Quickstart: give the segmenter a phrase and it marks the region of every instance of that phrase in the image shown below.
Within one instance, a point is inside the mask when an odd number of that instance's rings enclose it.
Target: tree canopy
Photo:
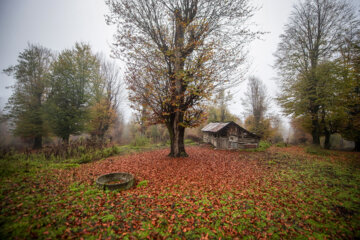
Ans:
[[[49,121],[55,135],[61,138],[67,143],[71,134],[76,135],[82,133],[85,129],[86,123],[89,118],[89,111],[91,96],[91,87],[99,77],[99,60],[92,53],[89,45],[77,43],[73,49],[69,49],[62,51],[52,66],[51,83],[51,90],[49,94],[48,104],[47,109]]]

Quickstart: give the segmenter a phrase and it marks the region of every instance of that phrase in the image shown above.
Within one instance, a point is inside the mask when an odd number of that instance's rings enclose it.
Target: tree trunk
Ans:
[[[42,112],[42,105],[41,98],[43,94],[40,92],[41,93],[36,94],[36,104],[34,107],[34,113],[36,113],[34,120],[34,122],[33,122],[36,126],[41,128],[41,131],[38,132],[38,135],[35,136],[33,144],[33,149],[41,149],[42,147],[42,143],[43,127],[44,123],[43,125]]]
[[[223,122],[225,121],[225,107],[223,104],[221,107],[221,112],[220,121]]]
[[[173,126],[171,123],[167,123],[166,125],[169,133],[170,141],[170,152],[168,156],[169,156],[173,157],[174,155],[174,145],[175,147],[174,138],[174,133],[172,125]]]
[[[183,75],[184,68],[185,64],[185,59],[181,50],[184,49],[184,36],[185,32],[184,28],[185,24],[181,15],[181,10],[176,8],[175,13],[176,28],[175,33],[175,43],[174,64],[174,71],[171,75],[171,82],[173,82],[174,92],[172,98],[173,103],[175,103],[175,108],[168,127],[171,143],[171,151],[169,156],[176,157],[183,157],[188,156],[185,151],[184,142],[184,133],[185,129],[182,124],[184,119],[184,109],[186,109],[184,106],[184,93],[186,89],[184,82]]]
[[[172,145],[170,154],[169,155],[169,156],[177,158],[178,157],[187,157],[188,155],[185,150],[184,137],[185,128],[181,127],[179,129],[178,127],[173,136],[173,140],[171,140]]]
[[[354,151],[359,152],[360,152],[360,139],[359,138],[355,140],[355,147]]]
[[[188,156],[185,150],[184,137],[185,129],[181,124],[183,120],[183,113],[179,112],[175,112],[175,117],[173,123],[171,127],[173,132],[172,137],[171,136],[170,132],[169,130],[171,145],[171,151],[169,155],[169,156],[174,157],[186,157]]]
[[[69,143],[69,139],[70,135],[66,135],[68,136],[65,136],[61,139],[63,139],[63,143],[66,145],[70,144]]]
[[[330,147],[330,140],[331,134],[328,128],[325,120],[326,116],[325,112],[326,111],[322,110],[322,120],[321,122],[323,126],[323,131],[325,136],[324,147],[326,149],[330,149],[331,145]]]
[[[177,158],[178,157],[188,157],[188,155],[185,150],[184,137],[185,132],[185,128],[181,126],[178,127],[179,135],[179,136],[177,144],[178,154],[175,154]]]
[[[325,137],[324,148],[326,149],[330,149],[331,145],[330,143],[330,139],[331,135],[329,131],[325,128],[324,133],[325,133]]]
[[[320,145],[320,136],[316,130],[313,130],[312,133],[312,140],[313,138],[312,143],[315,145]]]
[[[315,55],[311,55],[310,57],[311,65],[310,73],[308,81],[309,81],[309,87],[307,90],[309,98],[309,107],[311,119],[312,129],[311,135],[312,133],[313,142],[311,142],[315,145],[320,145],[320,135],[321,131],[320,126],[318,112],[319,114],[319,105],[317,104],[318,96],[316,87],[318,82],[316,75],[317,59]],[[310,54],[314,54],[314,52],[313,53]]]
[[[312,120],[312,132],[313,144],[318,145],[320,145],[320,136],[319,127],[320,129],[319,123],[317,118]]]
[[[33,149],[41,149],[42,147],[42,136],[37,136],[34,138]]]

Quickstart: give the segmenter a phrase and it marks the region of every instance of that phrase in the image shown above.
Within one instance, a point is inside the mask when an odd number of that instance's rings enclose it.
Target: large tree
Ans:
[[[92,97],[93,84],[96,83],[99,77],[99,70],[100,64],[98,58],[92,53],[89,45],[76,43],[74,48],[62,51],[52,66],[51,81],[51,90],[49,96],[47,108],[48,117],[50,125],[55,135],[63,139],[64,143],[68,143],[70,135],[77,135],[83,132],[85,129],[86,124],[89,119],[89,109]]]
[[[282,92],[279,98],[279,101],[286,113],[295,117],[300,116],[310,118],[311,124],[311,132],[314,144],[320,144],[320,136],[322,135],[320,94],[319,91],[321,83],[317,74],[319,65],[324,62],[335,58],[338,52],[347,29],[356,21],[356,16],[352,8],[346,1],[332,0],[305,0],[295,6],[288,23],[285,27],[285,33],[280,36],[281,40],[275,55],[277,59],[276,66],[281,77],[281,84]]]
[[[47,135],[48,131],[44,123],[44,101],[45,101],[48,88],[49,69],[53,58],[51,51],[39,45],[29,44],[25,50],[19,54],[17,64],[4,70],[4,72],[10,75],[13,75],[16,81],[15,85],[12,86],[13,90],[13,94],[9,99],[6,108],[7,113],[6,117],[10,118],[11,122],[14,126],[13,130],[15,135],[25,138],[33,140],[33,149],[42,148],[42,138]]]
[[[234,73],[240,73],[240,68],[245,60],[245,44],[257,34],[249,30],[247,23],[254,11],[247,0],[218,1],[204,0],[107,0],[111,12],[107,22],[117,24],[117,30],[114,51],[115,55],[126,61],[127,65],[126,81],[130,92],[130,99],[135,109],[141,110],[145,108],[148,112],[147,121],[151,124],[161,123],[165,124],[169,132],[171,143],[171,151],[169,155],[175,157],[186,156],[184,145],[184,136],[185,128],[198,125],[204,119],[203,102],[209,99],[213,90],[219,87],[225,88],[241,78]]]

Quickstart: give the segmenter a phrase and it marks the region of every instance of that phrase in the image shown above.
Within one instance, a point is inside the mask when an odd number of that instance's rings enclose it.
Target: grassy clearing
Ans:
[[[85,237],[90,239],[107,238],[139,239],[152,238],[181,239],[198,239],[202,237],[213,239],[232,239],[237,236],[243,239],[269,238],[274,239],[293,239],[356,238],[360,237],[360,182],[359,155],[347,153],[345,157],[337,152],[328,151],[325,155],[308,154],[306,149],[271,148],[264,152],[245,152],[237,161],[241,164],[252,164],[259,174],[249,176],[249,183],[245,185],[234,183],[232,188],[221,188],[217,185],[209,190],[208,180],[194,184],[192,180],[179,180],[177,184],[168,184],[163,181],[164,188],[157,187],[153,179],[142,179],[132,190],[124,192],[113,192],[98,190],[93,184],[70,178],[73,174],[86,170],[87,164],[73,169],[70,163],[54,163],[43,165],[34,158],[29,168],[1,177],[0,200],[0,234],[2,239],[25,238],[74,238]],[[215,155],[221,157],[225,152],[196,148],[200,155],[208,158]],[[139,161],[152,153],[145,155],[137,155],[128,161]],[[198,174],[210,178],[205,169],[197,169]],[[99,165],[100,162],[89,165],[90,169]],[[23,167],[31,163],[24,160]],[[219,177],[226,180],[227,174]],[[56,166],[58,170],[49,170]],[[183,184],[189,184],[185,189]]]
[[[116,145],[102,149],[85,152],[81,146],[77,149],[77,154],[71,157],[67,158],[56,157],[52,155],[47,157],[45,154],[35,154],[11,153],[4,156],[0,157],[0,178],[7,177],[13,175],[25,174],[31,172],[37,173],[39,170],[60,169],[67,169],[77,167],[81,164],[88,163],[107,158],[112,156],[129,154],[146,151],[167,147],[167,145],[161,144],[152,144],[148,143],[139,145],[133,144],[118,146]],[[195,144],[191,141],[186,143],[190,145]]]
[[[273,203],[278,202],[283,213],[281,217],[286,219],[297,234],[298,237],[303,236],[310,236],[317,239],[332,238],[356,238],[360,237],[360,192],[359,188],[360,178],[360,174],[358,154],[350,155],[346,158],[337,159],[338,153],[316,149],[309,152],[309,147],[304,150],[312,155],[307,155],[293,154],[277,152],[268,163],[272,168],[275,167],[279,170],[274,172],[273,178],[270,177],[265,187],[273,188],[273,193],[268,197],[268,201]],[[311,157],[314,153],[317,157]]]

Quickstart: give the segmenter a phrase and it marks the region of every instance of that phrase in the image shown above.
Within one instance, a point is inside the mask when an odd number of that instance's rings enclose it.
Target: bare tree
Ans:
[[[287,114],[295,116],[309,115],[311,122],[311,132],[314,144],[320,144],[320,140],[321,130],[319,112],[320,110],[318,89],[319,80],[316,74],[316,70],[320,63],[330,60],[337,54],[347,28],[357,20],[353,10],[347,1],[331,0],[305,0],[295,6],[288,23],[285,27],[285,33],[280,36],[281,40],[275,55],[277,59],[276,66],[281,77],[282,93],[278,99]]]
[[[95,137],[102,141],[104,140],[104,137],[111,127],[114,125],[118,118],[119,112],[119,106],[121,95],[121,90],[123,89],[123,85],[120,76],[120,72],[118,68],[114,62],[109,61],[103,57],[98,57],[100,62],[101,62],[99,70],[99,78],[95,79],[92,84],[93,86],[93,101],[91,109],[90,133],[95,139]]]
[[[111,13],[107,19],[109,23],[118,24],[114,47],[114,55],[126,61],[127,65],[126,81],[130,92],[130,99],[133,104],[132,107],[141,111],[145,104],[148,110],[147,121],[152,124],[161,123],[165,124],[169,132],[171,143],[171,151],[169,155],[175,157],[186,156],[184,145],[184,133],[186,127],[193,127],[199,124],[204,119],[203,104],[208,100],[215,89],[219,87],[225,88],[241,80],[240,75],[246,54],[245,48],[248,42],[259,33],[249,31],[247,23],[254,11],[248,0],[221,1],[199,0],[107,0]]]
[[[255,77],[250,77],[248,83],[247,92],[245,93],[245,97],[242,101],[246,111],[252,116],[254,121],[252,130],[257,134],[262,135],[263,130],[261,126],[261,123],[264,119],[266,113],[268,109],[270,103],[270,99],[267,94],[266,86],[262,82],[261,80]]]
[[[215,97],[216,97],[215,102],[220,110],[220,122],[224,122],[226,118],[226,115],[228,111],[228,103],[232,100],[232,96],[230,92],[230,90],[226,95],[225,89],[221,88],[218,93]]]

